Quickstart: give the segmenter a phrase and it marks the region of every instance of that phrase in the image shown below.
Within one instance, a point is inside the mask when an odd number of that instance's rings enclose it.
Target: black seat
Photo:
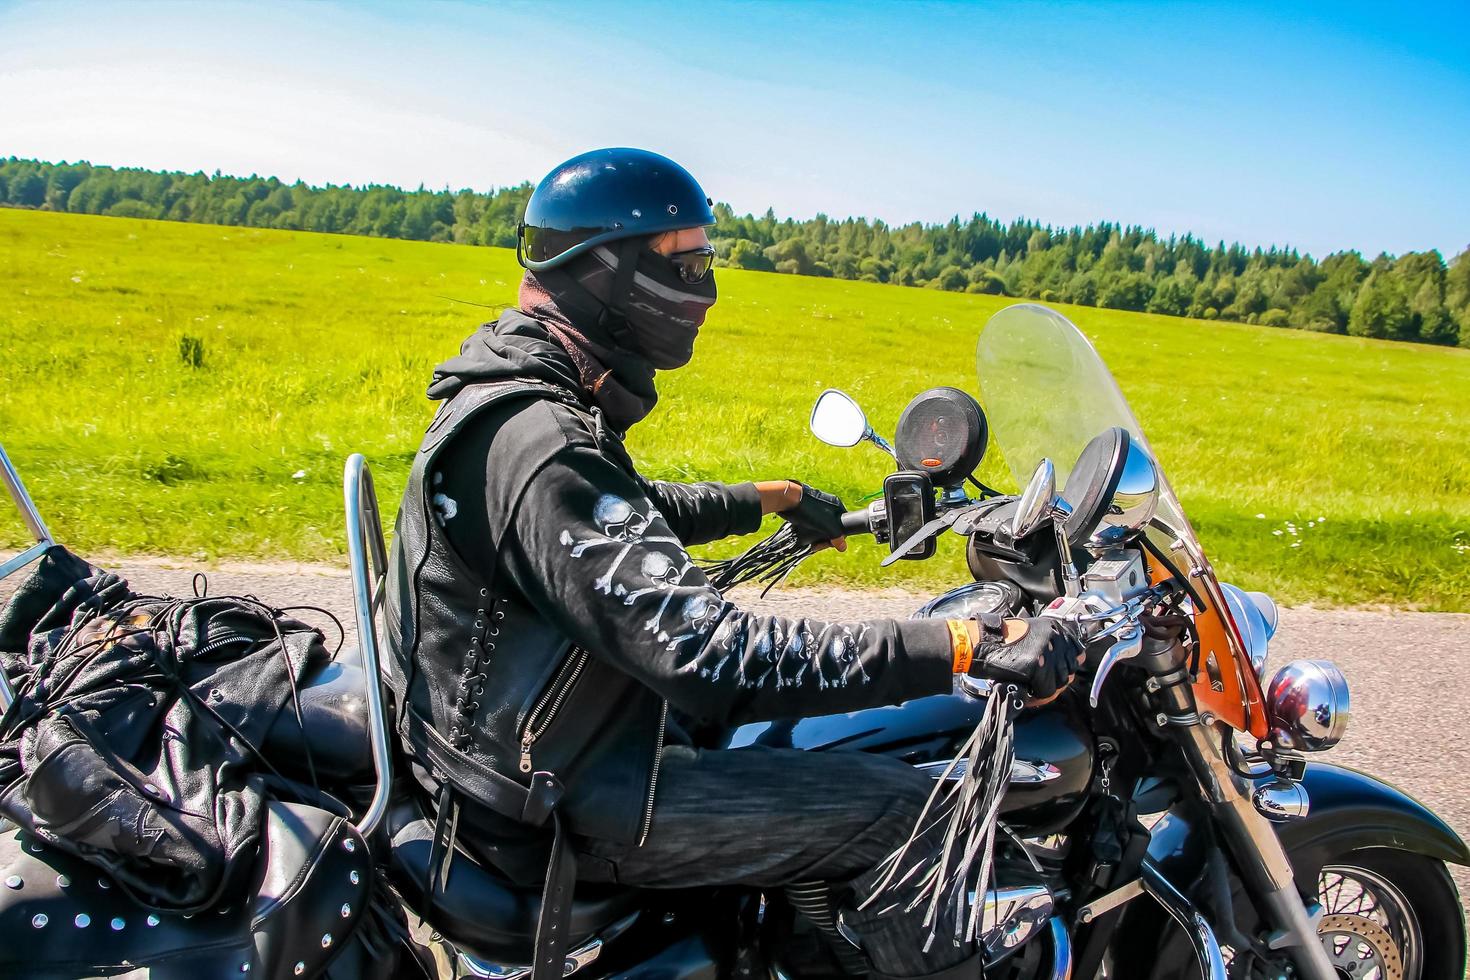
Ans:
[[[375,777],[372,758],[366,697],[366,677],[358,647],[344,647],[333,660],[307,673],[297,689],[302,716],[300,725],[290,704],[278,717],[266,737],[264,752],[274,765],[299,777],[306,777],[309,773],[306,762],[308,750],[317,775],[326,784],[361,785],[371,783]]]
[[[390,875],[407,902],[455,946],[481,959],[501,964],[528,964],[534,961],[533,940],[541,906],[541,891],[522,889],[462,852],[456,853],[448,879],[433,899],[432,909],[425,907],[425,889],[434,827],[415,798],[396,802],[386,817],[391,840]],[[578,883],[572,905],[568,948],[574,948],[640,909],[640,892],[622,887]]]
[[[362,840],[345,820],[313,807],[269,802],[263,815],[261,854],[244,894],[223,897],[216,907],[189,917],[151,912],[128,897],[97,868],[5,823],[0,839],[0,977],[53,978],[129,974],[141,970],[156,980],[185,980],[229,976],[317,976],[346,946],[369,908],[373,877],[371,858]]]

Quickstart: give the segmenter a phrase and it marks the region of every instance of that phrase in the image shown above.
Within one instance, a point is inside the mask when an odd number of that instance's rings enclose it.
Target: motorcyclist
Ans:
[[[707,749],[694,746],[682,719],[722,725],[850,711],[948,691],[957,672],[1017,682],[1042,698],[1065,686],[1077,665],[1078,645],[1050,620],[832,622],[748,613],[714,590],[684,548],[757,528],[764,514],[778,513],[809,536],[843,548],[840,500],[792,480],[687,484],[645,480],[627,453],[622,436],[655,407],[657,373],[685,366],[716,292],[707,228],[715,222],[709,198],[683,167],[647,151],[605,148],[558,165],[533,191],[519,236],[520,304],[482,327],[436,370],[428,394],[442,403],[418,453],[397,521],[387,625],[403,743],[438,816],[437,843],[448,854],[454,843],[517,880],[547,888],[535,968],[561,975],[554,924],[574,872],[578,879],[664,889],[740,883],[769,889],[810,880],[849,883],[856,898],[875,885],[878,864],[908,838],[933,785],[929,777],[893,759],[860,753],[812,753],[776,748]],[[925,947],[922,911],[860,911],[853,901],[842,916],[880,977],[979,976],[977,951],[946,937]]]

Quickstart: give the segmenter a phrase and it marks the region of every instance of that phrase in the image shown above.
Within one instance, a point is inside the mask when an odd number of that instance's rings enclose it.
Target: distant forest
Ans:
[[[763,216],[739,215],[720,203],[713,235],[720,266],[1007,296],[1388,339],[1470,347],[1470,247],[1447,264],[1438,250],[1366,259],[1356,251],[1337,252],[1318,261],[1293,249],[1248,249],[1238,244],[1210,246],[1190,236],[1162,238],[1151,229],[1108,223],[1062,229],[1024,220],[1003,223],[982,214],[937,225],[895,225],[859,218],[778,219],[769,209]],[[164,172],[0,158],[0,205],[33,209],[510,247],[531,184],[480,192],[291,184],[268,178]]]

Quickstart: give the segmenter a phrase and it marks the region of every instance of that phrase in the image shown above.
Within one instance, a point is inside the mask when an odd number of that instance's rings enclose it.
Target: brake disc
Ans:
[[[1332,964],[1341,976],[1349,977],[1353,980],[1402,980],[1404,974],[1400,950],[1390,934],[1377,922],[1363,916],[1344,914],[1323,915],[1318,926],[1318,934]]]

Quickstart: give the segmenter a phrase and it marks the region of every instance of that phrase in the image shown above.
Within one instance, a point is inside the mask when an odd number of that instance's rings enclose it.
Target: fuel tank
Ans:
[[[984,703],[959,692],[856,712],[741,726],[731,734],[727,748],[752,745],[818,751],[861,751],[887,754],[916,767],[927,767],[936,777],[981,719]],[[1075,686],[1049,705],[1024,711],[1017,720],[1015,730],[1016,751],[1010,786],[1002,805],[1002,814],[1009,825],[1028,836],[1056,832],[1071,822],[1081,810],[1093,774],[1094,745],[1084,693]]]

